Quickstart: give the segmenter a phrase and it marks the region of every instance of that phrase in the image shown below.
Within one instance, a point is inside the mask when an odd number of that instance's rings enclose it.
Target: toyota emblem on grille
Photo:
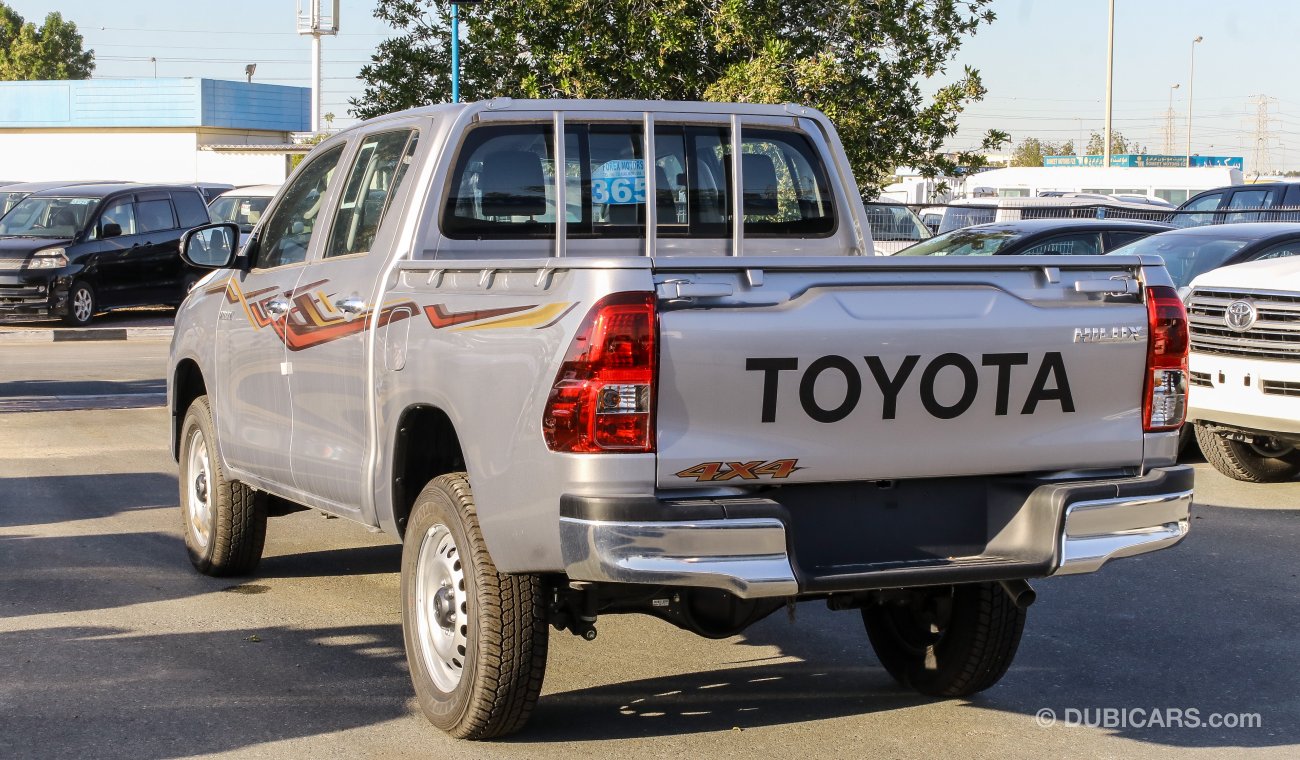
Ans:
[[[1248,330],[1256,322],[1258,315],[1255,305],[1249,300],[1236,300],[1227,306],[1224,313],[1224,319],[1227,326],[1233,330],[1240,332]]]

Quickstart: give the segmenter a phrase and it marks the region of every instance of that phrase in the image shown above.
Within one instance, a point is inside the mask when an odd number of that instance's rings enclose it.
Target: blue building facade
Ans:
[[[100,79],[57,81],[0,82],[0,129],[117,128],[208,128],[286,132],[310,131],[311,88],[195,78],[164,78],[160,79]]]

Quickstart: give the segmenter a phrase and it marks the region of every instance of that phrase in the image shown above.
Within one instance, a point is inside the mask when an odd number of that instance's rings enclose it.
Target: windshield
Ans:
[[[45,238],[72,238],[83,228],[98,199],[82,197],[77,198],[40,196],[28,196],[15,205],[0,221],[0,235]]]
[[[1113,250],[1107,255],[1151,254],[1161,256],[1171,277],[1178,288],[1186,287],[1196,276],[1221,266],[1237,252],[1254,241],[1224,236],[1177,234],[1157,234]]]
[[[904,249],[897,255],[914,256],[974,256],[992,255],[1014,241],[1024,237],[1024,234],[1013,230],[987,230],[961,229],[942,234]]]
[[[0,218],[11,209],[20,201],[31,193],[19,191],[6,192],[0,191]]]
[[[238,224],[243,232],[251,232],[253,227],[260,219],[263,213],[269,204],[271,198],[263,196],[231,196],[227,195],[216,198],[209,207],[209,215],[212,222],[232,222]]]
[[[905,206],[899,205],[867,204],[866,211],[873,239],[878,242],[891,241],[917,241],[927,239],[931,234],[918,217]]]

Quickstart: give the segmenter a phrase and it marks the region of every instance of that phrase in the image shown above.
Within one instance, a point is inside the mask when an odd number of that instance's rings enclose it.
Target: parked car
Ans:
[[[913,211],[904,204],[886,201],[874,201],[864,204],[875,250],[878,255],[891,255],[913,244],[930,238],[933,234]]]
[[[1300,222],[1300,182],[1274,182],[1227,186],[1204,191],[1190,198],[1179,207],[1170,220],[1177,228],[1229,223],[1278,221],[1283,222]]]
[[[1166,222],[1169,210],[1143,202],[1126,202],[1107,196],[1059,191],[1060,195],[1009,198],[982,196],[957,199],[942,207],[942,217],[937,232],[941,233],[981,224],[1048,218],[1099,219],[1121,219]]]
[[[268,184],[243,187],[224,192],[211,201],[208,208],[210,220],[214,222],[230,222],[238,225],[241,233],[241,240],[251,233],[265,211],[270,201],[280,186]]]
[[[918,215],[922,222],[932,234],[938,234],[943,219],[944,207],[928,207],[923,209]]]
[[[1158,258],[1078,256],[1050,276],[1006,256],[957,263],[873,257],[866,214],[832,123],[816,109],[753,104],[502,99],[419,108],[366,121],[320,142],[277,195],[241,252],[233,223],[215,223],[187,232],[181,252],[216,271],[178,310],[166,378],[185,547],[196,571],[216,576],[250,573],[262,554],[268,513],[293,504],[356,520],[403,541],[400,593],[407,661],[419,707],[434,724],[460,738],[488,739],[520,729],[540,696],[551,626],[593,641],[600,616],[640,612],[706,637],[725,638],[801,600],[855,613],[886,671],[915,691],[952,699],[994,686],[1012,662],[1033,596],[1025,579],[1096,571],[1111,560],[1168,548],[1188,533],[1193,469],[1174,461],[1186,367],[1186,314]],[[1098,287],[1125,291],[1125,299],[1100,299]]]
[[[52,189],[77,185],[108,183],[108,180],[90,180],[88,181],[53,181],[12,183],[0,189],[0,219],[21,200],[34,193]]]
[[[89,323],[97,312],[115,308],[153,304],[178,305],[190,287],[204,273],[183,263],[178,253],[179,239],[187,229],[209,223],[207,210],[198,191],[191,187],[129,184],[96,184],[65,187],[33,193],[17,203],[0,221],[0,315],[56,316],[75,326]]]
[[[215,198],[228,191],[235,189],[234,184],[222,183],[196,183],[191,186],[198,190],[206,203],[210,204]]]
[[[1115,255],[1160,255],[1181,296],[1185,297],[1191,282],[1198,276],[1217,268],[1251,261],[1292,256],[1300,252],[1300,223],[1245,223],[1176,229],[1136,241],[1110,252]]]
[[[1066,255],[1092,255],[1101,254],[1150,235],[1172,229],[1168,224],[1135,221],[1056,218],[977,225],[945,233],[905,249],[898,254],[907,256]]]
[[[1224,475],[1245,482],[1274,482],[1290,480],[1300,473],[1300,258],[1276,258],[1220,268],[1197,277],[1191,284],[1187,304],[1190,326],[1190,398],[1187,419],[1207,460]]]

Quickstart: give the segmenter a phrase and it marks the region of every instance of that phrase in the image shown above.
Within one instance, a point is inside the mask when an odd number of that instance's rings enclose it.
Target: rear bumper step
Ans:
[[[873,482],[769,489],[758,497],[678,499],[565,495],[562,500],[560,527],[565,569],[572,580],[718,588],[742,598],[753,598],[1018,579],[1093,572],[1110,560],[1167,548],[1181,540],[1188,531],[1193,472],[1189,466],[1170,466],[1136,477],[1060,481],[1040,478],[958,478],[900,482],[887,488]]]

